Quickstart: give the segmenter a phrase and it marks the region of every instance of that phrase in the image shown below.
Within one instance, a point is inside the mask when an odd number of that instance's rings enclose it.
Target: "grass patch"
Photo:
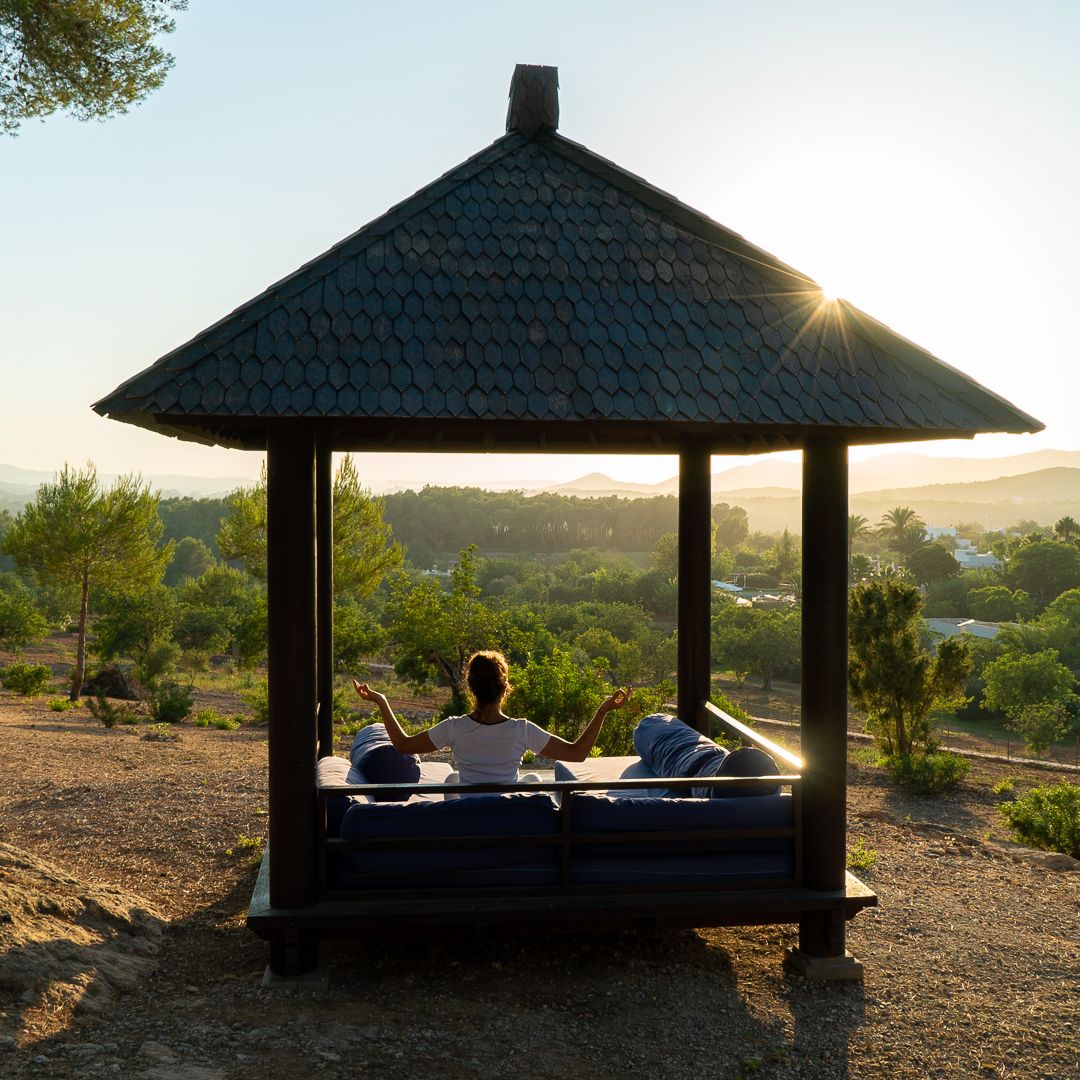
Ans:
[[[160,723],[150,727],[142,737],[146,741],[170,742],[181,741],[181,734],[168,723]]]
[[[199,728],[211,728],[228,731],[236,730],[241,726],[243,718],[238,714],[231,716],[222,715],[215,709],[211,707],[198,709],[194,716],[193,725]]]
[[[265,838],[260,836],[250,836],[240,833],[232,847],[225,849],[224,854],[229,857],[241,857],[250,865],[256,865],[261,861],[265,843]]]
[[[48,700],[48,708],[54,712],[66,712],[78,708],[80,703],[71,701],[69,698],[58,697]]]
[[[867,846],[863,838],[857,838],[847,851],[846,864],[848,869],[857,872],[865,873],[873,869],[878,855],[875,850]]]

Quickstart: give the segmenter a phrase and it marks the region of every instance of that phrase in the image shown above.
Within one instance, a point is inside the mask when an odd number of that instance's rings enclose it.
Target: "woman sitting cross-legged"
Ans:
[[[389,738],[395,749],[402,754],[425,753],[450,748],[458,771],[446,779],[451,783],[513,783],[519,781],[518,768],[527,750],[551,760],[584,761],[595,743],[607,713],[624,705],[630,697],[630,688],[617,690],[598,707],[590,722],[575,741],[567,741],[526,720],[510,718],[502,712],[502,705],[510,690],[507,660],[497,651],[482,651],[474,654],[468,662],[467,685],[477,704],[470,714],[447,718],[430,728],[410,737],[404,732],[383,694],[354,679],[354,687],[361,698],[378,706]],[[521,779],[540,779],[532,775]]]

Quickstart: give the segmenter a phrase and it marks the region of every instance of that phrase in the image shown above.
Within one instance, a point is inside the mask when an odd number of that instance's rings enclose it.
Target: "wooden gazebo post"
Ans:
[[[803,839],[804,883],[810,889],[833,892],[846,888],[847,656],[847,582],[848,476],[846,443],[840,439],[808,437],[803,451],[802,530],[803,554],[801,749],[806,766],[803,775]],[[862,966],[845,951],[845,914],[839,905],[822,910],[804,912],[800,919],[799,948],[788,955],[797,968],[816,977],[857,978]]]
[[[268,734],[269,832],[269,903],[276,909],[310,908],[318,896],[316,799],[312,780],[315,765],[316,641],[316,528],[315,441],[311,426],[272,427],[267,437],[267,550],[269,730]],[[277,974],[301,974],[317,966],[317,938],[307,932],[286,930],[271,945],[271,970]]]
[[[333,755],[334,632],[333,489],[331,442],[321,435],[316,442],[315,465],[316,513],[316,585],[318,737],[318,755],[319,759]]]
[[[685,435],[680,441],[678,524],[678,683],[677,706],[680,719],[699,730],[704,730],[708,723],[701,704],[709,698],[711,666],[711,446],[708,439]]]

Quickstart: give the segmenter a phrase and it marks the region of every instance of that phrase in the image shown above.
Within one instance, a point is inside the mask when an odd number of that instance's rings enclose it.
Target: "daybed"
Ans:
[[[836,895],[802,889],[800,775],[769,766],[756,776],[709,775],[699,759],[682,763],[683,774],[658,777],[640,757],[592,758],[580,764],[559,763],[553,782],[463,787],[444,783],[451,766],[430,760],[417,765],[412,783],[374,783],[360,769],[341,758],[327,757],[318,762],[320,932],[356,932],[357,922],[380,929],[524,923],[573,926],[582,909],[604,898],[612,927],[669,924],[705,926],[737,923],[796,922],[809,907],[842,908],[846,918],[876,898],[867,890],[849,889]],[[252,928],[275,943],[289,927],[288,912],[253,908]],[[799,760],[721,713],[724,722],[779,756],[788,768]],[[660,718],[683,729],[701,750],[716,745],[672,718]],[[385,760],[376,772],[386,777]],[[312,927],[308,912],[302,928]]]

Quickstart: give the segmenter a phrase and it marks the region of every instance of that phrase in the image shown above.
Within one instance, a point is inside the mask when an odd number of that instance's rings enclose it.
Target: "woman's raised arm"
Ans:
[[[599,735],[605,718],[608,712],[621,707],[629,700],[631,691],[629,687],[617,690],[600,704],[589,723],[576,740],[571,742],[552,734],[540,755],[546,759],[576,762],[583,761],[587,758]]]
[[[389,738],[395,749],[402,754],[432,753],[436,748],[426,731],[410,736],[405,733],[384,695],[354,678],[352,682],[357,693],[362,699],[373,703],[378,707]]]

